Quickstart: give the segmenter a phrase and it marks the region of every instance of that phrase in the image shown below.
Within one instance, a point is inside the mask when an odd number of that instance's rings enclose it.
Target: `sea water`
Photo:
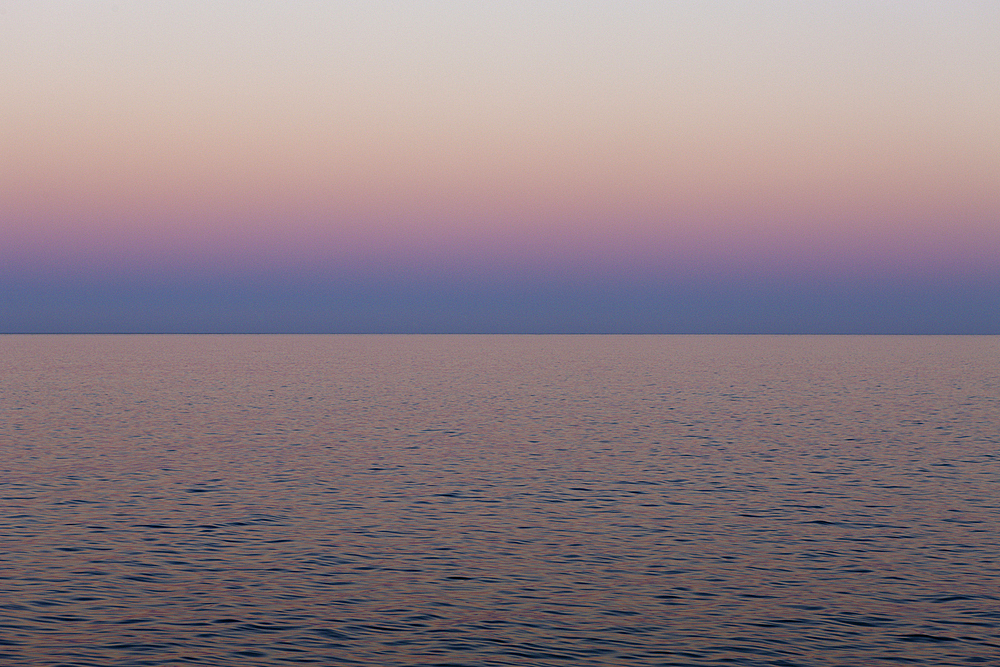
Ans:
[[[86,336],[0,336],[0,665],[469,665],[952,665],[1000,663],[1000,337],[670,336]]]

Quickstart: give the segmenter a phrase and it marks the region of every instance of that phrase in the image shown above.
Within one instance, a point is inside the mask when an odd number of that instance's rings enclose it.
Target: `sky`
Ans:
[[[1000,4],[992,0],[765,0],[259,1],[0,0],[0,333],[723,333],[1000,334]]]

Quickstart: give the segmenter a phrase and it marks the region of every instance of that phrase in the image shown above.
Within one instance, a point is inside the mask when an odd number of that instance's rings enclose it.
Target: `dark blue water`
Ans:
[[[450,336],[0,336],[0,664],[7,665],[713,665],[1000,665],[1000,337]]]

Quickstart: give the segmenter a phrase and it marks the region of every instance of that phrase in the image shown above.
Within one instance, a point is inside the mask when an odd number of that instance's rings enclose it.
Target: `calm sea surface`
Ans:
[[[1,336],[0,349],[0,665],[368,665],[535,666],[1000,664],[1000,337],[594,336]]]

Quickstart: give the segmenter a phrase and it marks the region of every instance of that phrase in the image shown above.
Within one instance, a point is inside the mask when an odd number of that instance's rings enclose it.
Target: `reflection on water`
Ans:
[[[748,665],[995,664],[1000,651],[1000,484],[1000,339],[994,337],[356,336],[0,336],[3,372],[0,382],[0,662],[6,665]]]

